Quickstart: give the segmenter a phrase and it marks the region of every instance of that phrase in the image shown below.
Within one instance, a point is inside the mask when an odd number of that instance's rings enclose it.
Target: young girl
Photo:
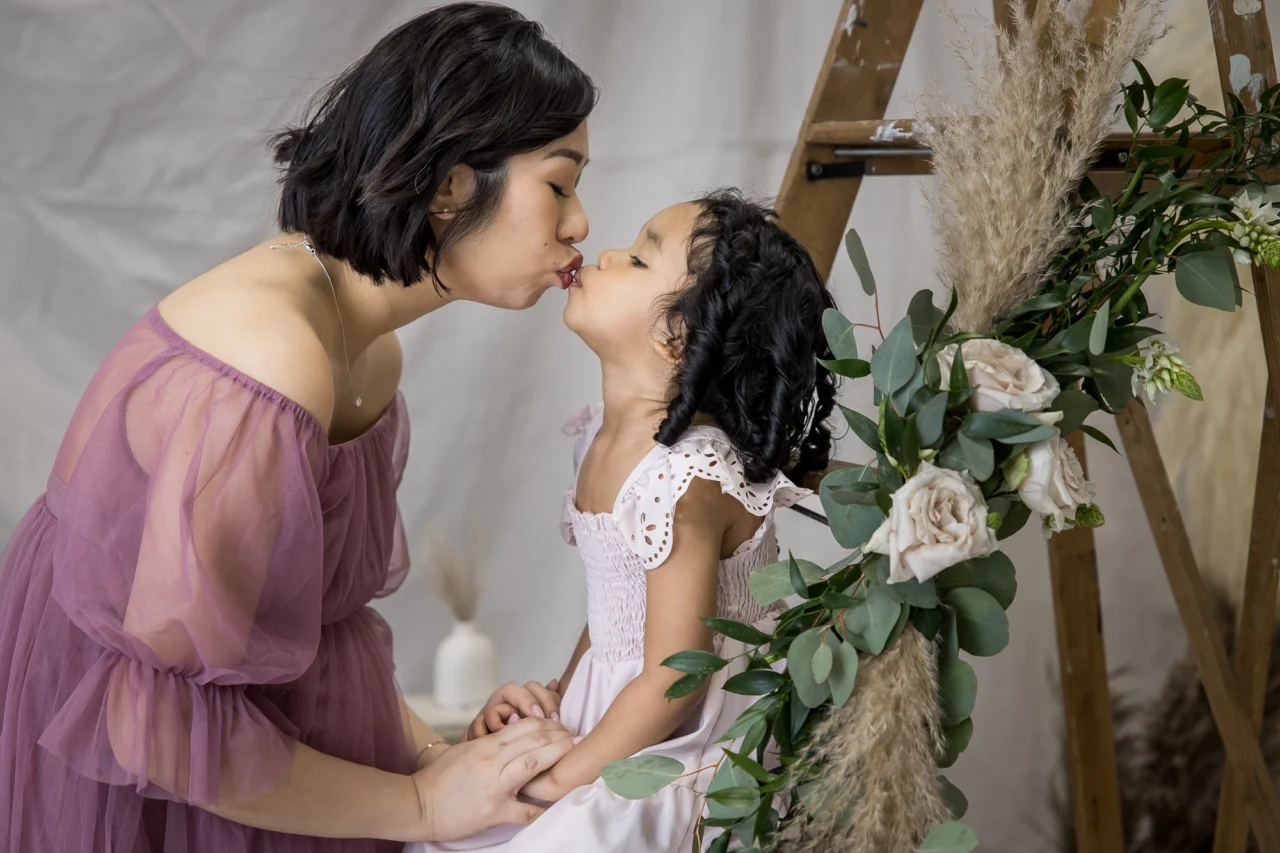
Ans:
[[[712,766],[723,756],[718,739],[756,698],[723,692],[724,680],[743,667],[740,659],[705,681],[701,690],[672,701],[663,694],[682,674],[659,665],[669,654],[701,648],[731,659],[745,647],[712,632],[699,618],[717,616],[754,624],[770,617],[748,591],[748,574],[779,559],[772,514],[809,494],[795,485],[803,474],[825,468],[832,438],[824,421],[832,412],[835,380],[815,359],[830,357],[821,328],[822,313],[833,301],[804,249],[778,225],[772,213],[731,190],[665,209],[647,223],[631,248],[601,252],[598,266],[583,266],[569,289],[564,321],[601,359],[604,403],[584,409],[565,430],[577,436],[574,458],[577,485],[565,497],[562,530],[567,541],[577,545],[587,571],[588,625],[559,685],[532,686],[523,710],[538,716],[556,714],[581,741],[557,764],[523,789],[525,797],[556,803],[529,827],[505,826],[453,844],[417,846],[416,851],[488,849],[520,853],[576,851],[686,851],[714,771],[688,776],[646,800],[631,801],[611,793],[599,777],[604,764],[639,753],[671,756],[691,771]],[[501,727],[516,711],[510,690],[498,693],[473,733]]]

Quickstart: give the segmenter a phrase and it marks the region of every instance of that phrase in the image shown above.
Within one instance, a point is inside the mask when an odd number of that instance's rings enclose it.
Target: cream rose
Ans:
[[[895,583],[915,578],[922,583],[949,567],[965,560],[990,554],[998,548],[995,533],[988,525],[988,510],[980,490],[970,476],[922,462],[915,475],[893,494],[889,515],[863,548],[864,552],[886,554],[890,562],[889,583]]]
[[[1026,452],[1025,476],[1017,487],[1018,495],[1026,505],[1044,518],[1048,530],[1059,532],[1073,527],[1078,508],[1093,504],[1096,493],[1096,486],[1086,479],[1081,465],[1071,446],[1056,432],[1051,438],[1030,445]]]
[[[972,403],[975,411],[988,412],[1012,409],[1030,413],[1042,411],[1056,398],[1060,390],[1058,381],[1023,352],[1009,345],[993,339],[980,338],[963,342],[963,360],[969,383],[974,389]],[[958,344],[952,344],[939,351],[938,358],[941,369],[941,388],[948,391],[951,371]]]

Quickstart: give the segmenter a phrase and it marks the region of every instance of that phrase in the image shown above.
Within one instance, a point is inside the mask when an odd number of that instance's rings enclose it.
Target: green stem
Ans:
[[[1118,316],[1124,308],[1132,299],[1145,281],[1155,270],[1157,265],[1154,261],[1150,261],[1112,306],[1112,314]]]
[[[1146,167],[1146,162],[1141,162],[1137,167],[1130,181],[1122,195],[1115,205],[1115,209],[1120,210],[1126,205],[1132,195],[1140,184]]]
[[[1204,220],[1190,224],[1175,235],[1172,240],[1171,250],[1176,247],[1190,235],[1201,231],[1214,230],[1230,231],[1234,224],[1223,220]]]

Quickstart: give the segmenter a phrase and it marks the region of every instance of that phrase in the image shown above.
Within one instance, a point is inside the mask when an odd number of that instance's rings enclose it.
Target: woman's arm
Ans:
[[[718,572],[722,542],[735,501],[724,496],[717,483],[696,478],[676,507],[671,555],[662,565],[647,572],[644,666],[641,674],[627,685],[609,707],[598,725],[549,772],[526,787],[526,795],[552,802],[577,787],[596,781],[604,764],[630,756],[669,737],[699,705],[705,692],[703,688],[677,700],[666,699],[665,692],[683,674],[660,665],[670,655],[689,649],[711,650],[713,632],[699,620],[716,613]]]
[[[429,764],[432,757],[431,753],[440,751],[436,744],[444,744],[447,740],[429,725],[408,706],[402,694],[399,698],[404,729],[410,737],[409,745],[414,761],[415,771]]]

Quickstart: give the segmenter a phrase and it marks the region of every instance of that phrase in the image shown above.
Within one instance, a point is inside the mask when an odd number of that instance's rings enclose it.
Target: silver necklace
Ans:
[[[308,237],[304,235],[300,241],[290,243],[273,245],[269,248],[273,250],[301,247],[305,248],[320,265],[330,286],[339,320],[344,356],[349,383],[353,397],[353,402],[356,407],[362,407],[362,398],[359,394],[353,378],[345,334],[345,327],[335,287],[329,272]],[[363,386],[364,376],[362,371],[361,387]]]

